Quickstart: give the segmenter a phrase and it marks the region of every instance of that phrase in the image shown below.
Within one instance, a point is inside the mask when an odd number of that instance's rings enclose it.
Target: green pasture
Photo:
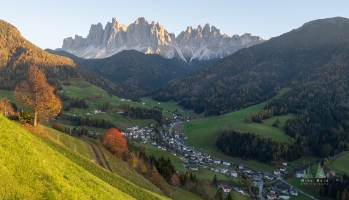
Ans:
[[[170,158],[171,161],[175,168],[176,169],[183,172],[185,169],[182,164],[185,162],[178,157],[173,155],[169,152],[165,150],[159,149],[156,147],[155,147],[148,143],[145,144],[141,143],[137,143],[135,142],[136,145],[139,145],[145,147],[146,154],[149,155],[147,156],[153,155],[157,158],[160,158],[162,155],[165,159]]]
[[[176,102],[172,101],[164,102],[159,102],[154,100],[150,98],[143,97],[142,99],[141,97],[141,101],[145,103],[145,105],[147,105],[151,107],[159,107],[169,111],[181,110],[181,109]]]
[[[14,98],[13,91],[4,90],[0,90],[0,96],[1,98],[5,97],[9,100],[13,102],[14,100]]]
[[[331,160],[327,167],[328,168],[335,171],[335,172],[343,174],[349,174],[349,170],[348,166],[349,162],[349,154],[348,152],[344,154]]]
[[[280,90],[278,94],[269,100],[265,102],[237,111],[225,114],[220,116],[203,118],[189,121],[190,122],[185,122],[184,132],[188,137],[187,144],[196,148],[197,149],[203,148],[205,150],[210,150],[217,151],[217,150],[213,142],[220,132],[227,128],[237,130],[245,131],[249,132],[253,132],[273,138],[279,141],[287,141],[290,137],[284,133],[282,129],[270,125],[275,122],[276,118],[275,117],[271,119],[264,124],[254,123],[245,123],[245,118],[250,115],[258,112],[264,109],[267,102],[272,100],[278,98],[291,89],[285,88]],[[286,119],[292,117],[292,115],[288,115],[284,116],[280,116],[278,117],[280,121],[286,121]]]
[[[41,127],[53,136],[51,137],[61,143],[72,151],[76,152],[88,159],[90,160],[94,159],[93,158],[89,149],[84,142],[76,138],[70,136],[64,133],[60,132],[56,130],[45,126],[41,126]]]

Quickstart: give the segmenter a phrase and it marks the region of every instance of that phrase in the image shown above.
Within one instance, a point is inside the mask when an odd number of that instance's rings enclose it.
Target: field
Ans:
[[[169,111],[181,110],[181,109],[176,102],[171,101],[167,102],[158,102],[154,100],[150,99],[152,98],[147,98],[143,97],[145,98],[141,98],[141,101],[145,103],[145,105],[147,105],[151,107],[159,107]]]
[[[13,101],[14,101],[13,91],[1,90],[0,91],[0,97],[6,97],[8,100]]]
[[[164,150],[159,149],[155,147],[150,144],[146,143],[147,144],[136,143],[134,144],[139,145],[145,147],[146,153],[148,156],[153,155],[157,158],[160,158],[162,155],[165,159],[170,158],[171,161],[175,168],[176,169],[183,172],[185,169],[182,164],[185,161],[183,161],[179,158],[178,157],[173,155],[169,152]]]
[[[319,189],[319,186],[307,186],[301,185],[301,179],[299,178],[290,178],[286,180],[286,181],[296,188],[303,191],[304,192],[305,192],[310,195],[315,195]]]
[[[270,120],[265,123],[267,124],[251,123],[245,123],[244,121],[246,117],[254,113],[257,113],[261,110],[263,110],[267,102],[273,99],[278,98],[288,91],[290,88],[285,88],[280,90],[278,94],[271,99],[267,101],[244,109],[219,116],[192,120],[189,122],[185,122],[184,132],[188,137],[187,144],[197,149],[203,148],[205,150],[217,151],[217,150],[214,144],[215,139],[221,131],[227,128],[232,129],[244,131],[255,132],[259,134],[274,138],[279,141],[287,141],[290,137],[284,133],[282,129],[275,127],[271,126],[272,122],[276,120],[276,118]],[[277,118],[284,123],[284,121],[289,118],[293,116],[291,115],[283,116]]]
[[[143,189],[112,173],[108,172],[90,161],[57,143],[52,140],[43,133],[36,132],[37,129],[32,128],[31,133],[0,115],[0,130],[1,134],[0,141],[0,151],[1,155],[0,164],[1,169],[0,172],[1,181],[0,194],[0,199],[131,199],[133,198],[146,199],[150,198],[159,199],[165,198],[159,195]]]
[[[84,142],[76,138],[70,136],[66,134],[45,126],[41,126],[41,127],[53,136],[51,137],[61,143],[72,151],[76,152],[88,159],[90,160],[94,159],[93,158],[89,149]]]
[[[349,154],[348,152],[344,154],[330,161],[331,162],[327,165],[327,169],[328,168],[335,171],[336,173],[340,173],[345,174],[343,173],[349,174],[349,170],[348,166],[349,160]]]

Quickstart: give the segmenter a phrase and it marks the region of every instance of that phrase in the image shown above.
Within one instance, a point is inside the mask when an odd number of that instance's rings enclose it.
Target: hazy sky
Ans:
[[[246,1],[224,0],[218,1],[200,0],[125,0],[121,1],[117,0],[97,0],[31,0],[27,1],[21,0],[0,0],[0,19],[4,20],[17,27],[24,37],[42,49],[49,48],[53,49],[62,47],[63,39],[67,37],[74,37],[75,34],[85,37],[87,36],[91,24],[102,23],[103,27],[115,17],[119,23],[127,25],[134,22],[138,17],[142,16],[146,18],[149,23],[152,21],[158,22],[164,26],[168,32],[177,34],[176,36],[188,26],[195,28],[199,25],[203,26],[208,23],[217,27],[221,32],[230,36],[237,34],[251,33],[266,39],[277,36],[296,28],[311,20],[340,16],[349,18],[349,0],[252,0]]]

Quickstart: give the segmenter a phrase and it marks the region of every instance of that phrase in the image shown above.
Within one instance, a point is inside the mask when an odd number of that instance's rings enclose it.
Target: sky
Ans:
[[[189,26],[195,28],[199,25],[203,26],[207,23],[220,29],[222,34],[224,33],[230,36],[237,34],[241,35],[247,33],[267,39],[278,36],[297,28],[309,21],[339,16],[349,18],[349,0],[343,0],[272,0],[251,0],[247,1],[225,0],[216,1],[202,0],[175,0],[171,1],[157,0],[101,0],[97,1],[89,0],[32,0],[28,1],[18,0],[0,0],[0,19],[5,21],[17,27],[23,36],[37,46],[43,49],[49,48],[53,49],[62,47],[64,38],[78,35],[86,37],[92,24],[102,23],[103,27],[115,17],[119,23],[127,25],[131,24],[139,17],[144,17],[149,23],[153,21],[158,22],[164,26],[168,32],[177,35]]]

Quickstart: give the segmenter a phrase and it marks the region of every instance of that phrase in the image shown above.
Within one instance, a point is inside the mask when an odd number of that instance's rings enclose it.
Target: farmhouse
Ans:
[[[299,178],[304,178],[306,175],[305,170],[301,170],[303,171],[297,171],[296,173],[296,177]]]
[[[194,171],[198,171],[199,170],[199,166],[195,164],[190,164],[189,167],[190,170]]]
[[[290,192],[291,195],[297,196],[298,194],[298,190],[294,189],[291,189]]]
[[[275,169],[274,171],[274,175],[280,175],[280,170],[279,169]]]
[[[220,159],[214,159],[214,164],[220,164],[221,163]]]
[[[234,170],[235,171],[230,171],[230,175],[233,177],[237,177],[238,175],[236,171]]]
[[[286,165],[285,167],[284,165],[280,167],[280,171],[283,172],[287,171]]]
[[[223,185],[222,188],[223,192],[225,193],[229,193],[231,191],[232,187],[227,185]]]

